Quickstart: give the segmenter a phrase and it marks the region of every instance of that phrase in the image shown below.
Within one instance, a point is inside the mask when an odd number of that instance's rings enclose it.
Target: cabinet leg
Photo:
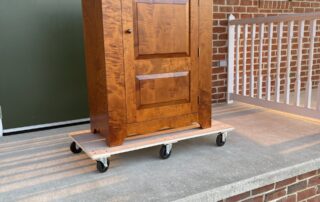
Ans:
[[[106,137],[106,142],[109,147],[112,147],[122,145],[127,135],[127,131],[125,126],[121,126],[123,127],[113,128],[109,127],[109,131]]]
[[[207,128],[211,128],[211,120],[209,121],[210,120],[207,120],[203,121],[199,123],[201,128],[203,129]]]

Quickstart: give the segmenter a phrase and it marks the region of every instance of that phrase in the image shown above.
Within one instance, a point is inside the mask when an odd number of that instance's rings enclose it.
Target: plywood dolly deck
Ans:
[[[228,132],[232,131],[233,129],[230,125],[226,124],[216,121],[212,121],[212,127],[205,129],[200,129],[198,124],[194,124],[190,126],[177,129],[171,129],[157,132],[143,136],[139,136],[127,138],[123,145],[114,147],[110,147],[106,146],[105,138],[97,134],[92,134],[89,130],[70,133],[69,136],[73,141],[70,146],[70,150],[74,153],[79,153],[83,151],[93,160],[97,161],[97,170],[100,172],[105,172],[108,170],[110,163],[109,157],[113,155],[146,148],[155,146],[162,145],[160,152],[160,156],[162,159],[166,159],[170,157],[172,149],[173,144],[178,142],[184,140],[210,135],[217,135],[216,142],[217,146],[223,146],[227,139]]]

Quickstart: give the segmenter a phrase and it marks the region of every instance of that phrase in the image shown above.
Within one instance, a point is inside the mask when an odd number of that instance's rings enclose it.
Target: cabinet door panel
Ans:
[[[136,34],[135,39],[136,47],[135,52],[137,57],[167,57],[170,55],[175,56],[179,55],[183,56],[187,56],[189,53],[189,5],[186,1],[183,3],[173,3],[175,4],[161,3],[137,2],[134,12],[135,34]]]
[[[189,102],[190,98],[189,85],[190,85],[189,80],[189,72],[177,72],[175,73],[151,74],[137,76],[137,82],[136,80],[137,88],[137,93],[138,109],[146,108],[150,108],[158,106],[163,106],[171,104],[185,103]]]
[[[198,10],[198,0],[123,0],[122,14],[123,18],[124,48],[126,87],[127,121],[131,123],[196,113],[198,108]]]

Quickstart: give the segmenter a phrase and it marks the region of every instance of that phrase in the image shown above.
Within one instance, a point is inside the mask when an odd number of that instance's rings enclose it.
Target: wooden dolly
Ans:
[[[198,124],[194,124],[190,126],[176,129],[171,129],[160,131],[146,135],[140,136],[131,137],[126,139],[123,145],[118,146],[114,147],[110,147],[106,146],[105,138],[97,134],[92,134],[90,130],[81,131],[70,133],[69,136],[73,141],[70,146],[70,149],[74,154],[79,153],[83,150],[91,159],[97,161],[97,170],[102,173],[107,171],[109,167],[110,163],[109,157],[113,155],[160,145],[162,145],[160,152],[160,156],[162,159],[166,159],[170,157],[172,149],[172,144],[180,141],[209,135],[218,134],[216,141],[217,146],[222,146],[225,144],[227,137],[228,133],[234,129],[230,125],[226,124],[216,121],[212,121],[212,127],[205,129],[200,129]]]

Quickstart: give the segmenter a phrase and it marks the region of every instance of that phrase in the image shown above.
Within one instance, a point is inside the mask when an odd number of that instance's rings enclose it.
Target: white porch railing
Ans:
[[[320,119],[320,86],[319,77],[315,77],[316,81],[312,80],[314,68],[315,38],[319,43],[319,36],[316,35],[317,23],[317,19],[320,19],[320,12],[316,13],[293,14],[237,20],[233,16],[229,16],[228,39],[228,103],[234,102],[233,100],[261,106],[308,117]],[[307,53],[307,65],[303,66],[303,53]],[[292,58],[292,50],[296,55],[294,64]],[[304,86],[302,86],[302,69],[305,81]],[[283,41],[286,41],[287,47],[283,48]],[[250,51],[248,51],[248,41],[251,41],[250,46]],[[252,36],[248,37],[248,31],[250,27],[251,35]],[[316,54],[320,54],[318,45]],[[256,34],[258,28],[258,39],[256,39]],[[286,71],[281,75],[283,67]],[[265,31],[269,31],[266,38]],[[293,41],[297,47],[293,48]],[[307,43],[307,50],[303,50]],[[250,62],[250,68],[248,68],[248,61]],[[291,85],[292,79],[296,81]],[[271,68],[274,62],[275,68]],[[282,58],[286,56],[286,61]],[[280,80],[284,80],[283,85]],[[274,35],[278,38],[273,39]],[[284,39],[284,31],[286,35]],[[307,31],[307,38],[305,35]],[[250,60],[247,59],[248,55]]]

